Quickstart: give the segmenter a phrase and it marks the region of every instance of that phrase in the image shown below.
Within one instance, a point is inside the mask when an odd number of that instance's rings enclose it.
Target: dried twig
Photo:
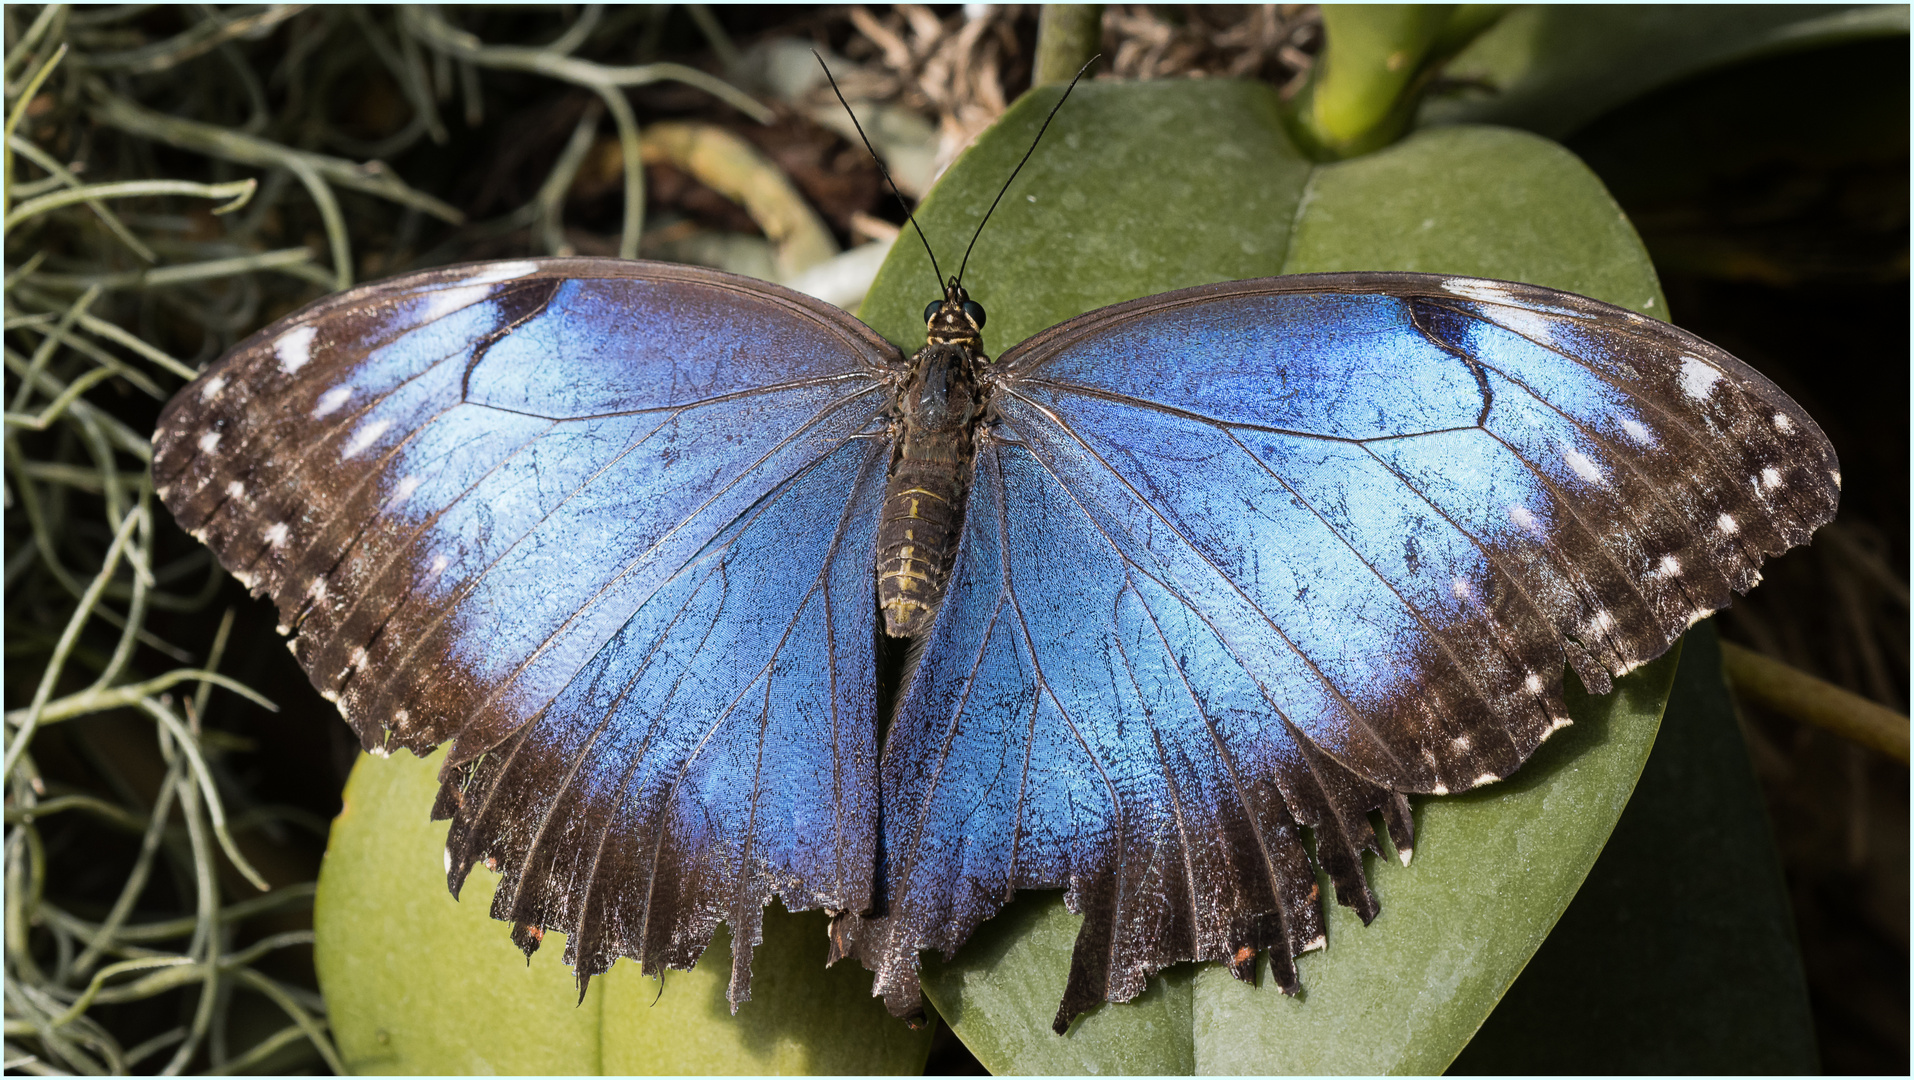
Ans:
[[[1889,756],[1904,765],[1909,762],[1909,719],[1868,699],[1734,643],[1722,641],[1723,668],[1738,695],[1781,713],[1833,732]]]

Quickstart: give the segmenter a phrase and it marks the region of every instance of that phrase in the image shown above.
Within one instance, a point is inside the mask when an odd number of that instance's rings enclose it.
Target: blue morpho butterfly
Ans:
[[[697,961],[722,919],[736,942],[758,943],[764,904],[831,913],[832,958],[858,957],[894,1014],[920,1010],[919,950],[953,951],[1020,889],[1064,888],[1083,920],[1056,1029],[1099,1000],[1135,997],[1150,973],[1185,959],[1217,960],[1247,979],[1264,949],[1284,990],[1298,986],[1293,957],[1325,942],[1306,829],[1339,900],[1369,921],[1378,909],[1361,867],[1376,811],[1406,862],[1413,843],[1407,793],[1452,793],[1510,775],[1566,717],[1563,666],[1597,694],[1756,581],[1761,559],[1802,543],[1835,512],[1839,466],[1818,426],[1768,379],[1690,333],[1606,304],[1537,286],[1409,273],[1324,274],[1237,281],[1169,292],[1088,312],[985,360],[982,311],[954,277],[925,312],[929,343],[911,357],[845,312],[775,285],[710,270],[648,262],[563,258],[467,265],[411,274],[324,299],[252,336],[172,399],[156,433],[154,475],[162,501],[254,594],[273,597],[299,660],[373,753],[451,743],[434,817],[451,819],[446,856],[454,893],[478,861],[503,873],[492,909],[528,953],[555,928],[582,983],[629,955],[649,974]],[[878,689],[879,664],[903,637],[912,656],[893,704]],[[751,948],[735,948],[730,1000],[748,997]]]

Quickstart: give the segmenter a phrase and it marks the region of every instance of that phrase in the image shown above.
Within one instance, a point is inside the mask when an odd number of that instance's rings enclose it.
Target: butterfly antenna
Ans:
[[[1017,175],[1034,152],[1048,126],[1077,83],[1094,63],[1101,57],[1098,53],[1082,66],[1048,116],[1020,162],[1010,175],[980,222],[964,255],[956,280],[961,284],[969,255],[984,227]]]
[[[896,197],[910,224],[919,236],[932,263],[938,287],[942,290],[944,279],[928,240],[915,220],[911,208],[892,178],[885,164],[872,145],[821,56],[813,49],[813,54],[820,64],[834,92],[850,117],[861,139]]]

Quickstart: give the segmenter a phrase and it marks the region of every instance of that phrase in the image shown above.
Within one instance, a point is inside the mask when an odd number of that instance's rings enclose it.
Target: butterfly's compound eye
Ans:
[[[963,310],[973,323],[977,329],[981,330],[985,326],[986,314],[982,305],[973,301],[965,300],[962,305]]]
[[[924,320],[928,323],[933,319],[942,305],[942,301],[932,301],[927,306],[924,312]]]

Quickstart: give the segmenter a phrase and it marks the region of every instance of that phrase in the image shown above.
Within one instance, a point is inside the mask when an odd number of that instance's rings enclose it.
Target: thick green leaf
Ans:
[[[315,958],[337,1045],[353,1072],[390,1074],[917,1073],[928,1055],[931,1028],[914,1031],[890,1017],[870,992],[871,977],[851,963],[825,969],[825,919],[818,911],[790,915],[775,906],[765,913],[764,942],[754,953],[753,997],[732,1017],[724,996],[730,965],[729,939],[722,929],[694,971],[667,973],[662,986],[623,961],[595,980],[581,1005],[570,969],[560,962],[564,936],[553,933],[529,963],[510,941],[507,925],[488,916],[496,875],[476,867],[458,902],[446,892],[442,861],[447,824],[428,820],[437,785],[437,754],[425,761],[404,753],[385,760],[362,755],[346,788],[344,809],[334,823],[315,904]]]
[[[1383,152],[1317,169],[1282,272],[1394,269],[1500,278],[1565,289],[1660,317],[1666,310],[1652,264],[1629,223],[1598,180],[1575,156],[1553,142],[1507,129],[1458,127],[1421,133]]]
[[[1282,138],[1275,94],[1266,86],[1232,82],[1124,84],[1094,81],[1079,85],[984,230],[970,256],[964,285],[990,315],[985,339],[997,352],[1071,315],[1125,299],[1192,285],[1275,274],[1286,256],[1290,229],[1312,168]],[[975,229],[1061,91],[1048,88],[1025,96],[942,177],[918,218],[947,275],[955,273]],[[910,353],[924,344],[923,308],[943,292],[920,243],[907,234],[894,246],[859,314],[866,322]]]
[[[1435,1073],[1443,1070],[1475,1033],[1572,899],[1622,811],[1652,745],[1679,654],[1672,651],[1597,700],[1571,690],[1570,711],[1578,725],[1550,741],[1510,780],[1452,799],[1424,799],[1418,808],[1416,858],[1411,867],[1370,859],[1372,882],[1386,913],[1366,929],[1346,908],[1331,912],[1329,950],[1298,962],[1306,991],[1296,999],[1285,998],[1272,986],[1247,987],[1216,967],[1198,972],[1193,1017],[1198,1071],[1210,1073],[1279,1072]]]
[[[1377,155],[1315,168],[1283,137],[1273,92],[1247,83],[1194,82],[1079,86],[978,243],[965,283],[991,314],[990,339],[998,350],[1041,328],[1099,305],[1204,282],[1304,271],[1409,269],[1523,280],[1583,293],[1653,313],[1664,309],[1650,265],[1631,229],[1598,181],[1560,146],[1520,132],[1457,126],[1423,133]],[[1578,726],[1551,741],[1520,774],[1475,795],[1420,802],[1415,866],[1371,862],[1384,914],[1368,929],[1342,908],[1331,912],[1329,949],[1302,959],[1302,996],[1237,983],[1220,969],[1185,965],[1161,976],[1138,1002],[1097,1008],[1060,1039],[1048,1031],[1078,923],[1053,894],[1022,897],[946,964],[926,958],[926,992],[985,1065],[1009,1072],[1322,1072],[1439,1071],[1464,1046],[1572,898],[1623,808],[1651,745],[1674,665],[1672,656],[1629,678],[1607,699],[1575,701]],[[1047,90],[1027,97],[951,169],[924,205],[920,220],[947,260],[960,249],[1057,96]],[[923,305],[938,294],[922,251],[899,246],[865,302],[866,320],[903,346],[921,343]]]
[[[1909,33],[1907,5],[1535,5],[1513,10],[1449,63],[1444,74],[1466,88],[1451,96],[1428,99],[1422,108],[1421,124],[1490,123],[1510,125],[1561,139],[1597,116],[1652,89],[1702,71],[1759,56],[1867,37]]]
[[[1077,88],[978,240],[965,275],[965,287],[990,313],[986,339],[996,352],[1070,316],[1110,303],[1191,285],[1285,273],[1356,269],[1402,269],[1499,277],[1575,291],[1656,315],[1663,311],[1651,264],[1624,217],[1594,176],[1560,145],[1521,132],[1460,126],[1421,133],[1377,155],[1316,167],[1295,151],[1282,131],[1273,90],[1255,83],[1191,81],[1141,84],[1089,83]],[[949,275],[990,203],[1056,100],[1057,90],[1029,94],[950,169],[924,204],[918,219]],[[859,313],[864,320],[909,352],[922,345],[924,304],[942,294],[922,246],[907,236],[894,248]]]
[[[1812,1073],[1818,1065],[1806,984],[1778,859],[1760,794],[1721,674],[1719,644],[1711,621],[1689,633],[1656,745],[1627,809],[1587,880],[1549,938],[1450,1071],[1459,1073],[1556,1074]]]

